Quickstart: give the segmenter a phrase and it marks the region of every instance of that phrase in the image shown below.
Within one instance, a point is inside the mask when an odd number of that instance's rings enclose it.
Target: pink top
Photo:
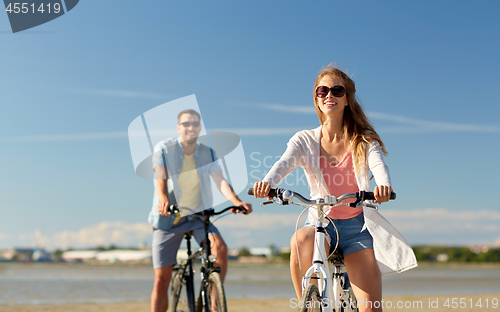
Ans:
[[[333,166],[329,163],[325,161],[324,157],[320,157],[320,168],[331,195],[339,196],[348,193],[352,193],[359,192],[359,190],[353,170],[353,162],[351,153],[347,152],[344,156],[340,163],[335,166]],[[341,206],[330,210],[328,216],[333,219],[348,219],[356,216],[363,212],[363,207],[355,208]],[[353,198],[342,202],[343,203],[351,203],[355,201]]]

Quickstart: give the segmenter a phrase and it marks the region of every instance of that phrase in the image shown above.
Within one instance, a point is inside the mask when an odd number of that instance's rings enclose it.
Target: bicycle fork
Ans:
[[[342,295],[343,295],[343,291],[341,283],[341,279],[343,275],[341,271],[341,267],[337,265],[336,264],[334,268],[333,279],[333,285],[332,289],[333,297],[332,295],[333,300],[332,304],[333,303],[334,307],[340,307]]]
[[[333,291],[329,284],[330,276],[329,265],[328,267],[327,258],[326,251],[324,247],[325,235],[326,231],[323,226],[323,222],[318,221],[316,228],[315,241],[315,246],[313,256],[313,264],[306,272],[302,280],[302,291],[304,291],[305,287],[314,279],[318,281],[318,288],[322,296],[322,304],[331,307],[329,300],[334,297]],[[312,276],[316,274],[316,277]]]
[[[191,260],[189,260],[187,265],[188,275],[187,273],[186,284],[187,294],[188,298],[187,299],[190,312],[191,311],[195,311],[195,298],[194,291],[193,268],[193,264]],[[192,236],[188,235],[186,236],[188,255],[188,260],[191,256],[191,244],[190,240]]]

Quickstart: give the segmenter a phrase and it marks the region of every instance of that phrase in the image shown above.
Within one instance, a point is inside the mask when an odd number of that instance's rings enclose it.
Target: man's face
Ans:
[[[198,116],[189,114],[186,113],[180,116],[178,125],[177,126],[177,130],[180,135],[181,141],[189,143],[193,143],[196,142],[198,136],[201,130],[200,120]]]

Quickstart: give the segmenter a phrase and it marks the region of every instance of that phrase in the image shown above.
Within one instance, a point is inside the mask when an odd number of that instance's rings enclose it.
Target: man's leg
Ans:
[[[151,297],[151,312],[166,312],[168,308],[168,290],[172,274],[173,265],[163,267],[154,270],[154,285]]]
[[[189,231],[188,224],[184,224],[173,228],[169,231],[156,230],[153,232],[152,249],[152,254],[154,273],[154,283],[151,298],[151,312],[165,312],[168,308],[168,290],[172,276],[173,266],[176,262],[176,255],[185,233]]]
[[[227,271],[228,259],[228,253],[227,246],[220,234],[213,234],[209,236],[211,248],[211,253],[216,256],[216,260],[214,264],[215,267],[221,267],[220,273],[222,281],[224,282]]]

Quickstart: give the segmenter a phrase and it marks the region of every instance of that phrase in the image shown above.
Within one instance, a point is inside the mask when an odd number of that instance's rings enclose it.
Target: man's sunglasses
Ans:
[[[191,126],[192,125],[194,127],[198,127],[200,126],[200,122],[196,121],[192,122],[183,122],[179,124],[182,125],[182,126],[187,128]]]
[[[339,98],[344,96],[347,92],[345,88],[342,86],[339,85],[329,88],[325,86],[321,86],[317,87],[316,91],[316,95],[320,98],[326,97],[331,90],[332,95]]]

